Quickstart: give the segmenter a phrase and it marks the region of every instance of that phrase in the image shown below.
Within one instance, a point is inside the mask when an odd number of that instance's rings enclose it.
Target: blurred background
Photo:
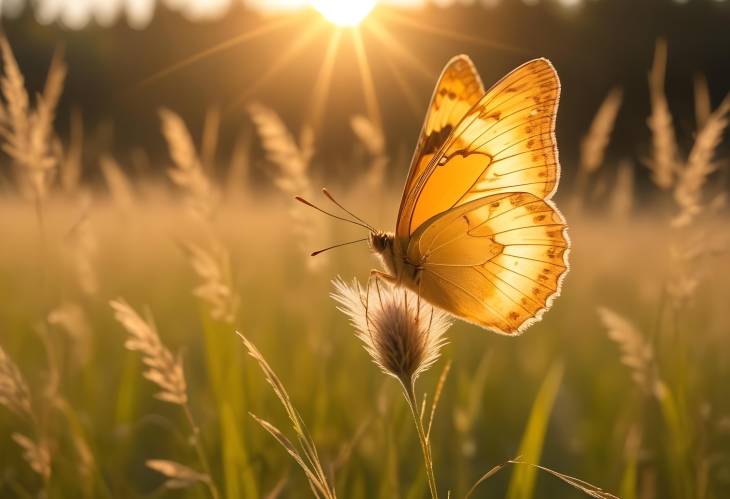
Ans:
[[[0,0],[0,148],[0,498],[211,497],[308,498],[311,486],[290,458],[249,414],[262,416],[298,442],[279,401],[233,331],[238,329],[256,344],[282,380],[316,444],[328,480],[343,499],[421,499],[428,494],[416,431],[396,382],[378,372],[331,297],[333,277],[365,279],[376,263],[363,243],[309,258],[311,251],[363,237],[364,232],[292,201],[295,194],[326,204],[318,189],[325,185],[348,207],[378,228],[392,230],[404,180],[431,93],[444,63],[458,53],[469,54],[487,86],[535,56],[550,58],[563,81],[556,131],[563,174],[554,200],[567,220],[572,244],[569,276],[552,308],[519,339],[492,334],[456,320],[441,361],[418,381],[418,391],[432,399],[443,368],[450,362],[431,439],[441,497],[463,498],[484,472],[514,456],[593,483],[616,496],[589,489],[599,499],[726,499],[730,490],[730,318],[727,312],[730,278],[729,181],[730,0],[405,0],[376,2],[368,0]],[[585,484],[523,466],[508,466],[479,486],[472,498],[585,498]]]
[[[295,131],[316,119],[318,156],[327,164],[348,160],[354,138],[348,122],[356,112],[382,121],[390,156],[411,154],[436,77],[447,60],[458,52],[471,55],[487,86],[524,61],[541,56],[552,60],[564,84],[558,123],[561,156],[569,174],[579,155],[579,137],[588,128],[596,109],[611,88],[618,86],[625,92],[609,154],[638,160],[646,157],[650,133],[645,121],[650,112],[647,78],[657,38],[667,39],[669,58],[666,71],[666,91],[684,147],[694,128],[693,85],[697,77],[707,78],[712,105],[718,104],[730,86],[730,38],[726,30],[730,20],[730,2],[719,0],[553,0],[433,1],[404,0],[379,3],[355,31],[334,26],[305,1],[169,0],[3,0],[3,28],[14,47],[30,88],[40,90],[53,51],[62,47],[70,68],[57,125],[62,133],[69,131],[69,110],[80,109],[90,135],[105,143],[98,146],[124,154],[141,146],[158,160],[165,147],[157,128],[156,112],[162,105],[178,111],[199,135],[206,112],[212,108],[221,112],[221,154],[229,154],[237,133],[247,127],[246,105],[254,100],[273,107]],[[378,103],[368,108],[368,86]],[[394,178],[402,179],[405,161],[400,164]]]

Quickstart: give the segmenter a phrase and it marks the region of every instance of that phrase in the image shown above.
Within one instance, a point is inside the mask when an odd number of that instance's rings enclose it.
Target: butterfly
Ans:
[[[479,75],[469,57],[460,54],[449,61],[442,72],[431,99],[405,184],[394,233],[379,231],[353,215],[371,231],[367,242],[381,261],[385,272],[373,271],[374,276],[408,288],[433,305],[463,320],[504,335],[518,335],[540,318],[559,294],[562,282],[569,268],[568,257],[570,246],[565,219],[551,200],[559,182],[560,168],[554,130],[560,90],[558,74],[548,59],[534,59],[518,67],[485,91]]]

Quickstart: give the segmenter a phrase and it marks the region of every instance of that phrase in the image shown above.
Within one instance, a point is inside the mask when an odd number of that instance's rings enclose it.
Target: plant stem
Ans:
[[[401,382],[403,387],[404,393],[412,414],[417,431],[424,459],[425,468],[429,487],[432,499],[438,499],[438,493],[433,466],[430,443],[423,426],[423,422],[418,412],[418,404],[415,395],[414,384],[411,382]]]
[[[192,430],[197,455],[204,472],[208,476],[208,480],[205,482],[213,499],[219,499],[219,492],[211,474],[211,470],[203,448],[200,429],[196,424],[188,404],[183,404],[184,411]]]

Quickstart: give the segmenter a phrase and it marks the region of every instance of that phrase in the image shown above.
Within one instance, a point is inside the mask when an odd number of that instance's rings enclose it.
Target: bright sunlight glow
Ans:
[[[375,0],[311,0],[311,5],[324,17],[335,25],[346,27],[353,27],[358,25],[370,12],[375,6]]]

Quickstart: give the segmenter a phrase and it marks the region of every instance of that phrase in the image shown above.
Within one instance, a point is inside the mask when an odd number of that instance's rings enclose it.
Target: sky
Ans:
[[[45,24],[57,22],[68,28],[81,29],[92,23],[107,27],[122,17],[134,28],[143,29],[150,23],[158,3],[191,19],[202,20],[212,19],[222,16],[236,3],[242,3],[251,8],[269,11],[306,8],[311,2],[304,0],[35,0],[31,3],[27,0],[0,0],[0,11],[6,16],[15,16],[30,3],[35,5],[35,16],[39,23]],[[579,8],[583,2],[597,0],[430,0],[383,0],[378,3],[391,5],[419,7],[426,3],[441,7],[456,5],[482,4],[487,7],[495,5],[503,1],[520,1],[529,5],[545,1],[551,1],[562,5],[567,8]],[[686,3],[694,0],[667,0],[679,3]],[[724,2],[727,0],[709,0],[716,2]]]

